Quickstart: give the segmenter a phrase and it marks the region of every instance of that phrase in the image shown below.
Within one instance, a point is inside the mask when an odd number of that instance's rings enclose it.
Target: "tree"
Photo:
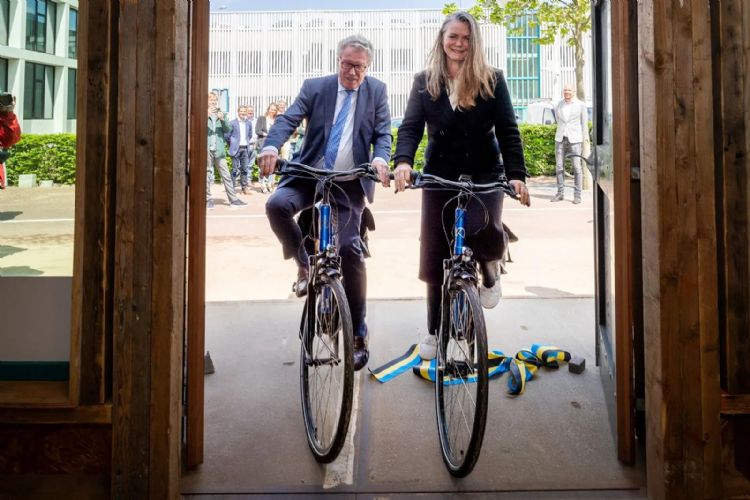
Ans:
[[[503,25],[511,34],[522,34],[524,29],[523,22],[540,27],[539,43],[545,45],[554,43],[556,37],[567,38],[568,44],[574,47],[577,96],[580,100],[585,100],[583,69],[584,71],[584,36],[591,28],[590,0],[506,0],[478,0],[476,5],[468,10],[474,17]],[[445,5],[443,12],[448,14],[458,10],[455,2]]]

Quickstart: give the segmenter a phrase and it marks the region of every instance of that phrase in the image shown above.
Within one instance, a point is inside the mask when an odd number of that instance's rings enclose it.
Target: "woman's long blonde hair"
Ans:
[[[495,73],[493,69],[488,63],[484,52],[482,39],[477,22],[471,15],[463,11],[458,11],[447,17],[441,27],[428,57],[426,67],[427,91],[435,102],[439,97],[443,86],[448,84],[450,77],[448,73],[447,60],[443,46],[443,40],[448,24],[454,21],[458,21],[468,24],[470,29],[470,41],[469,52],[453,82],[458,92],[458,108],[464,110],[474,107],[478,96],[487,99],[493,96],[495,83]]]

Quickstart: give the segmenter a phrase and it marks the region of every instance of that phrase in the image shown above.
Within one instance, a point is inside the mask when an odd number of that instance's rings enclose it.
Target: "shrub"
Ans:
[[[555,171],[555,139],[556,125],[541,125],[519,124],[519,128],[521,133],[524,147],[524,155],[529,176],[550,175],[554,175]]]
[[[17,184],[19,174],[36,174],[38,181],[48,179],[58,184],[74,184],[76,167],[76,138],[74,134],[23,134],[21,140],[10,149],[10,156],[6,163],[9,185]]]

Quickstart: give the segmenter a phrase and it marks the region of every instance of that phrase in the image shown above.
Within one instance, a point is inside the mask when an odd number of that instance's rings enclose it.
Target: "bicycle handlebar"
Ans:
[[[353,176],[358,178],[363,177],[376,181],[380,180],[374,168],[372,168],[370,163],[363,163],[349,170],[341,171],[337,171],[312,167],[304,164],[280,159],[277,164],[277,169],[274,173],[281,176],[288,175],[293,176],[303,174],[316,178],[322,178],[325,180],[334,180],[341,177],[349,177]]]
[[[517,194],[504,175],[499,176],[498,180],[494,182],[478,184],[469,179],[461,179],[454,181],[430,174],[411,171],[411,182],[408,189],[417,189],[431,186],[438,186],[452,188],[461,191],[476,193],[493,191],[499,189],[503,191],[514,199],[519,199]],[[390,178],[393,179],[393,173]]]

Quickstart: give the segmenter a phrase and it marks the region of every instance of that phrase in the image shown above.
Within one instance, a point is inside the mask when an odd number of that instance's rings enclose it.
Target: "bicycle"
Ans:
[[[458,181],[452,181],[428,174],[413,173],[410,188],[435,188],[457,190],[452,250],[450,258],[444,260],[444,277],[442,286],[441,317],[438,335],[435,377],[436,409],[439,439],[444,462],[451,474],[457,477],[464,477],[472,471],[479,457],[485,429],[488,404],[488,350],[485,323],[477,288],[478,280],[477,261],[473,258],[471,249],[465,245],[466,207],[468,200],[475,195],[500,189],[515,199],[516,194],[503,175],[498,181],[485,184],[474,184],[468,176],[461,176]]]
[[[377,175],[370,170],[369,164],[363,164],[348,171],[334,171],[319,169],[298,163],[280,161],[279,175],[310,179],[318,182],[321,199],[316,205],[318,218],[312,229],[316,250],[309,257],[310,278],[307,285],[307,292],[300,323],[299,337],[301,341],[300,358],[300,392],[303,417],[309,446],[316,460],[322,463],[329,463],[337,457],[344,443],[350,421],[353,396],[353,323],[341,279],[341,263],[336,242],[336,222],[331,203],[331,191],[335,180],[345,177],[367,177],[378,181]]]

